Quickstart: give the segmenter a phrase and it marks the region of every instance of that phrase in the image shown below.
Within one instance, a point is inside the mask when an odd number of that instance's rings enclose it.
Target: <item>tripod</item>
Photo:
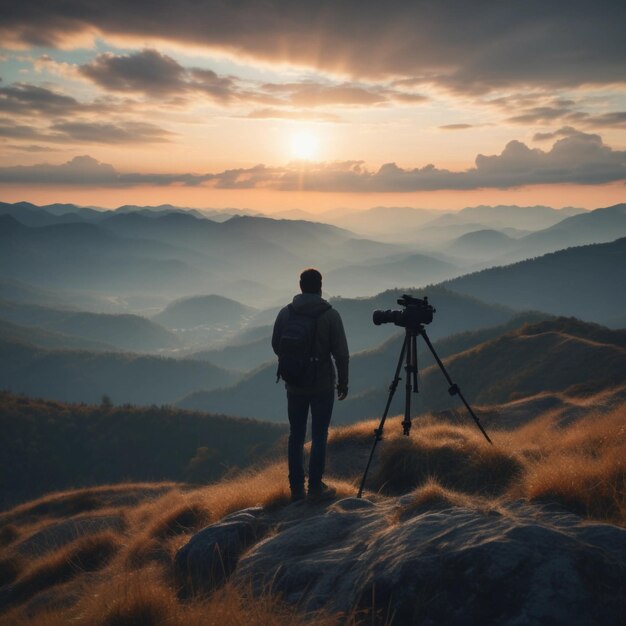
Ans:
[[[388,399],[379,426],[374,431],[374,440],[366,467],[360,485],[357,497],[361,498],[368,473],[377,443],[382,439],[383,429],[393,397],[401,379],[400,374],[403,361],[405,362],[406,381],[405,386],[406,391],[404,420],[402,422],[403,434],[408,437],[412,425],[410,412],[411,408],[411,392],[418,393],[417,335],[421,336],[430,350],[449,385],[448,391],[450,395],[458,395],[478,427],[488,442],[493,445],[493,443],[480,423],[478,418],[466,400],[457,384],[453,382],[439,357],[426,333],[424,326],[420,324],[415,327],[405,327],[405,335],[397,365],[394,378],[390,385]]]

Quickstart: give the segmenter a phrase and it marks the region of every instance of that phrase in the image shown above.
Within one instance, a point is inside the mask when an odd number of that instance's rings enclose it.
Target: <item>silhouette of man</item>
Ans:
[[[304,485],[305,481],[303,454],[309,408],[311,412],[312,438],[309,466],[308,497],[313,500],[332,497],[337,491],[322,481],[324,471],[328,430],[332,415],[335,389],[339,400],[344,400],[348,393],[349,351],[341,317],[322,296],[322,277],[319,271],[311,268],[303,271],[300,276],[300,288],[302,293],[294,296],[292,304],[285,307],[278,314],[273,328],[272,346],[275,353],[279,355],[281,337],[291,315],[301,315],[316,318],[316,328],[313,335],[314,339],[313,355],[317,364],[315,376],[303,386],[286,385],[290,432],[288,446],[289,481],[292,501],[302,500],[305,495]],[[335,375],[335,365],[337,370],[337,379]]]

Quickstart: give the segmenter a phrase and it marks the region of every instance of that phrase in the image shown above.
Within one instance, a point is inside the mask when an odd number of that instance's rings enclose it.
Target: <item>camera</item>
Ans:
[[[427,296],[422,299],[405,294],[397,300],[397,303],[405,308],[402,310],[375,310],[373,313],[373,324],[378,325],[388,323],[392,323],[398,326],[408,328],[417,328],[421,325],[430,324],[433,320],[433,314],[437,311],[428,302]]]

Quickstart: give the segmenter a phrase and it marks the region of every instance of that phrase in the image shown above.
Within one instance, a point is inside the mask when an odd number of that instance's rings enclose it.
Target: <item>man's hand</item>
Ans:
[[[347,397],[348,393],[348,387],[346,386],[337,386],[337,396],[339,401],[343,400]]]

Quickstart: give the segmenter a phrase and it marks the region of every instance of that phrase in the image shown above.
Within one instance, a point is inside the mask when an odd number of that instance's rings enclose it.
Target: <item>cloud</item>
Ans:
[[[626,128],[626,111],[619,111],[617,112],[610,112],[595,116],[592,116],[585,120],[585,125],[594,128]]]
[[[79,67],[77,72],[107,91],[134,93],[142,93],[155,98],[182,96],[192,93],[202,93],[220,102],[230,101],[239,92],[233,78],[219,76],[212,70],[196,68],[186,68],[170,57],[152,49],[145,49],[138,52],[125,55],[117,55],[110,53],[100,54],[92,61]]]
[[[464,123],[458,123],[454,124],[450,124],[439,126],[440,129],[447,130],[463,130],[471,128],[473,128],[473,125]]]
[[[75,185],[113,185],[118,177],[118,175],[113,166],[101,163],[88,156],[79,156],[64,164],[60,165],[41,164],[29,166],[16,166],[0,168],[0,182],[32,184]]]
[[[375,171],[369,171],[361,160],[338,163],[319,163],[299,162],[280,167],[259,166],[204,174],[161,174],[119,173],[110,165],[103,164],[88,156],[78,157],[63,165],[46,164],[0,168],[0,182],[30,184],[66,184],[129,187],[137,185],[183,185],[190,186],[207,185],[225,189],[244,189],[265,188],[287,191],[352,192],[406,192],[444,190],[465,190],[483,188],[507,188],[540,184],[599,184],[626,180],[626,151],[617,151],[605,145],[599,135],[565,129],[549,151],[533,149],[518,141],[510,141],[499,155],[478,155],[475,160],[475,166],[464,171],[452,171],[438,168],[431,164],[421,168],[403,169],[393,163],[387,163]]]
[[[543,125],[557,122],[565,124],[575,123],[588,129],[611,128],[626,128],[626,111],[617,111],[595,114],[577,109],[578,103],[572,100],[560,99],[553,100],[547,104],[528,106],[529,103],[535,103],[542,98],[535,96],[530,96],[526,97],[501,98],[488,103],[506,111],[513,109],[522,111],[506,119],[510,122],[525,125]]]
[[[146,49],[140,52],[127,55],[116,55],[109,53],[100,54],[91,62],[79,67],[79,72],[103,88],[111,91],[134,92],[142,92],[153,95],[160,95],[172,93],[185,89],[186,70],[171,57],[161,54],[155,50]]]
[[[126,42],[167,41],[222,51],[239,57],[273,63],[288,63],[356,78],[413,80],[415,84],[436,83],[467,94],[513,85],[570,86],[589,84],[625,83],[626,38],[622,35],[626,14],[624,3],[617,0],[598,0],[592,3],[580,0],[477,2],[442,0],[428,3],[391,0],[385,3],[341,2],[310,0],[269,2],[252,0],[231,3],[208,0],[179,0],[176,4],[145,1],[110,0],[105,6],[86,0],[67,0],[62,3],[39,0],[21,0],[0,14],[1,33],[6,45],[69,47],[85,44],[84,37],[124,38]]]
[[[393,102],[404,104],[420,104],[428,99],[425,95],[400,90],[383,85],[362,85],[346,82],[333,83],[329,82],[304,81],[278,84],[274,83],[258,84],[243,81],[235,77],[221,76],[209,69],[186,68],[170,57],[149,48],[139,52],[123,55],[115,55],[111,53],[100,54],[92,61],[79,67],[79,73],[107,91],[141,93],[154,97],[181,96],[203,93],[220,103],[261,104],[277,107],[308,108],[343,106],[360,107],[377,106]]]
[[[54,115],[71,113],[81,108],[80,103],[72,97],[63,95],[46,88],[23,83],[18,83],[0,88],[0,112],[12,113],[21,115],[34,113]]]
[[[15,124],[11,119],[0,119],[0,137],[23,140],[70,144],[83,143],[118,144],[157,143],[170,141],[173,134],[155,125],[141,122],[102,123],[98,122],[73,122],[61,121],[53,124],[45,129],[40,129],[27,125]]]
[[[61,135],[54,136],[56,141],[80,142],[110,144],[151,143],[168,142],[173,134],[157,126],[148,123],[128,122],[117,125],[109,123],[79,122],[64,122],[53,124],[50,129],[57,132]]]
[[[568,137],[577,135],[581,132],[572,127],[567,126],[559,129],[553,132],[537,133],[533,136],[533,141],[546,141],[555,139],[561,137]]]

